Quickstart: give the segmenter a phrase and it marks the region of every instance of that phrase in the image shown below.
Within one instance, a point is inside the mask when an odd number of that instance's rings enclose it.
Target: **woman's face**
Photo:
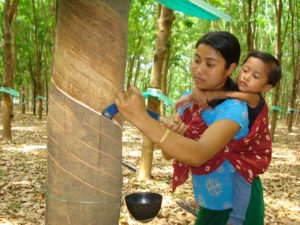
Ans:
[[[191,67],[193,80],[196,87],[203,90],[223,90],[227,78],[231,73],[225,68],[226,62],[220,53],[210,46],[205,44],[199,44],[196,51]]]

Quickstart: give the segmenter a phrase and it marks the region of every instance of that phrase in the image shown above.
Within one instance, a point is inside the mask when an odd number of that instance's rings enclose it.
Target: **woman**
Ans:
[[[155,143],[161,147],[164,157],[170,159],[175,159],[178,161],[194,167],[199,167],[208,161],[220,152],[233,140],[237,140],[247,135],[248,131],[247,107],[245,103],[237,100],[228,99],[220,103],[211,110],[205,110],[201,112],[194,107],[186,111],[190,116],[189,120],[192,122],[186,131],[199,136],[198,138],[190,139],[173,132],[168,129],[147,115],[145,108],[144,99],[136,88],[131,88],[129,91],[117,94],[116,104],[120,112],[125,118],[139,129]],[[235,69],[238,63],[240,55],[240,47],[236,38],[231,34],[227,32],[212,32],[205,35],[198,41],[196,51],[192,65],[192,73],[195,86],[200,89],[205,90],[228,90],[232,83],[229,77]],[[233,193],[233,188],[232,186],[234,169],[226,159],[221,166],[226,166],[228,170],[233,170],[225,175],[217,178],[227,182],[222,191],[216,192],[216,197],[220,195],[220,201],[216,202],[213,198],[204,200],[196,196],[204,196],[202,187],[210,176],[218,176],[216,168],[208,174],[204,175],[193,174],[193,186],[196,199],[201,207],[195,224],[226,224],[230,210],[231,204],[224,205],[223,203],[232,199]],[[253,183],[250,203],[248,209],[245,224],[263,224],[263,206],[262,191],[260,182],[257,178]],[[218,182],[210,182],[210,189],[213,192],[220,187]],[[199,130],[201,119],[209,126],[205,131]],[[254,211],[251,207],[255,204]]]

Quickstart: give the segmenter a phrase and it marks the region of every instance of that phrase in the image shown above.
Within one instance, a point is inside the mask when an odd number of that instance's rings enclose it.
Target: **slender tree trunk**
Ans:
[[[48,113],[48,107],[49,95],[48,91],[49,91],[48,79],[47,68],[48,66],[46,62],[47,62],[47,58],[45,53],[44,60],[44,73],[45,89],[45,100],[46,116]]]
[[[141,62],[141,58],[139,56],[137,64],[134,78],[133,85],[136,86],[137,81],[139,77],[140,71]]]
[[[35,52],[35,72],[37,87],[36,85],[37,90],[36,91],[38,95],[38,115],[39,119],[43,119],[42,118],[43,101],[41,98],[43,95],[43,85],[41,77],[42,63],[42,58],[43,44],[43,40],[39,40],[38,35],[38,18],[35,6],[35,0],[32,0],[32,4],[34,17],[34,28]]]
[[[150,87],[160,89],[161,87],[161,78],[162,68],[164,60],[165,55],[167,51],[167,43],[169,39],[171,32],[172,24],[175,18],[173,11],[163,6],[161,8],[160,16],[158,20],[158,36],[156,42],[156,47],[154,55],[154,59],[150,83]],[[143,180],[144,179],[150,179],[151,177],[152,162],[153,156],[153,143],[149,139],[144,137],[143,142],[143,146],[139,174],[139,179]],[[158,99],[151,96],[149,96],[148,101],[148,108],[158,113],[160,108],[160,104]]]
[[[33,107],[32,109],[33,115],[36,115],[36,110],[37,94],[37,86],[36,82],[34,82],[32,88],[32,107]]]
[[[254,50],[253,37],[252,27],[253,23],[251,22],[252,12],[252,0],[248,0],[247,3],[244,0],[243,3],[244,15],[244,19],[246,22],[246,26],[247,36],[246,34],[247,47],[248,53],[252,52]]]
[[[21,92],[21,113],[24,114],[25,114],[26,110],[26,108],[25,105],[26,107],[25,100],[25,90],[24,85],[22,85]]]
[[[64,0],[58,2],[57,11],[57,16],[55,52],[50,85],[49,106],[49,112],[47,117],[48,145],[48,173],[46,181],[46,225],[81,225],[85,224],[94,225],[119,225],[119,212],[121,201],[122,177],[121,163],[122,159],[121,127],[120,116],[113,121],[103,118],[100,113],[107,105],[113,102],[116,92],[120,91],[124,84],[124,77],[126,62],[127,31],[129,8],[129,0],[115,1],[106,0],[102,1],[86,0]]]
[[[281,64],[282,52],[281,30],[281,22],[282,4],[282,0],[278,0],[278,9],[276,4],[275,2],[276,13],[276,17],[277,25],[276,30],[277,28],[276,37],[277,45],[276,43],[277,58],[280,64]],[[272,110],[271,119],[271,125],[270,132],[273,142],[274,140],[275,130],[278,117],[278,111],[274,110]],[[279,81],[276,87],[273,101],[273,106],[278,106],[279,102],[280,84],[280,82]]]
[[[289,0],[289,7],[291,14],[291,39],[292,53],[293,75],[292,92],[290,100],[290,110],[288,113],[288,124],[287,122],[288,127],[288,131],[290,132],[292,131],[292,127],[294,115],[295,102],[297,93],[297,84],[298,80],[297,77],[298,73],[296,69],[299,61],[300,61],[300,49],[299,51],[300,46],[299,45],[300,41],[299,39],[298,48],[298,59],[296,62],[295,48],[294,29],[294,13],[293,6],[291,0]]]
[[[162,69],[161,84],[161,89],[162,93],[166,95],[167,81],[168,70],[169,64],[171,50],[170,52],[170,46],[168,46],[166,56],[164,60]],[[160,104],[160,109],[161,115],[164,115],[164,103],[162,100]]]
[[[133,56],[131,60],[130,60],[128,76],[126,88],[127,88],[127,90],[129,89],[132,83],[133,71],[134,65],[137,58],[139,62],[140,55],[139,51],[135,51],[131,54],[133,54]],[[139,37],[136,49],[140,49],[140,46],[142,42],[142,36],[139,36]]]
[[[296,115],[295,121],[295,125],[299,125],[300,121],[300,103],[298,103],[298,106],[296,112],[297,112]],[[300,98],[300,94],[298,94],[298,98]]]
[[[12,5],[10,5],[10,0],[6,0],[5,3],[5,8],[4,13],[5,11],[4,20],[4,70],[3,83],[3,87],[11,88],[13,83],[13,78],[14,64],[12,56],[11,37],[11,26],[13,18],[14,17],[17,10],[18,1],[16,0],[13,1]],[[11,95],[7,94],[8,93],[3,93],[3,139],[7,140],[11,140],[12,139],[11,130],[11,125],[12,105],[12,100]]]
[[[231,0],[228,0],[228,7],[229,15],[232,16],[231,4]],[[232,21],[231,23],[230,21],[230,32],[233,33]]]
[[[300,99],[300,88],[299,84],[300,78],[300,50],[298,46],[298,52],[298,53],[296,69],[297,78],[296,81],[297,86],[296,89],[299,101],[298,102],[298,107],[296,106],[293,107],[298,109],[295,109],[296,113],[295,124],[298,125],[300,121],[300,101],[299,103]],[[300,45],[300,40],[298,40],[298,45],[299,47]]]
[[[30,93],[30,89],[29,85],[26,85],[25,88],[26,94],[25,95],[25,99],[26,103],[25,101],[27,111],[29,111],[30,107],[30,99],[29,101],[30,97],[29,99]]]
[[[126,89],[127,90],[130,88],[132,76],[133,74],[133,70],[136,57],[135,53],[133,56],[129,61],[129,68],[127,80]]]

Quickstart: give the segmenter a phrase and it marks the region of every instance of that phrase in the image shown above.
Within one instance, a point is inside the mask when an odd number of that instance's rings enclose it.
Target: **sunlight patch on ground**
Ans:
[[[15,130],[20,131],[33,131],[37,130],[37,127],[29,126],[31,127],[23,127],[25,126],[21,127],[16,126],[11,129],[13,130],[17,131]]]
[[[13,225],[13,223],[10,223],[12,222],[5,220],[7,221],[0,221],[0,225]]]
[[[130,151],[125,154],[123,151],[123,156],[136,157],[140,157],[141,156],[141,152],[139,151],[133,150],[135,151]]]
[[[22,146],[16,147],[17,146],[2,147],[3,150],[12,151],[24,152],[28,152],[38,150],[46,150],[46,145],[24,145],[26,146]]]

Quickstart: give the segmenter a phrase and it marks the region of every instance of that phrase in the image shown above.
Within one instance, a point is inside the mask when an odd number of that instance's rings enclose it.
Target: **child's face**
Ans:
[[[250,57],[243,65],[241,68],[237,78],[237,85],[240,91],[244,92],[253,93],[258,93],[266,91],[271,87],[273,87],[269,84],[267,84],[268,80],[268,74],[270,70],[269,66],[259,59],[254,57]]]
[[[193,81],[196,87],[203,90],[222,90],[229,74],[231,74],[225,67],[226,63],[225,60],[220,53],[210,46],[205,44],[200,44],[197,48],[192,64],[191,68]]]

